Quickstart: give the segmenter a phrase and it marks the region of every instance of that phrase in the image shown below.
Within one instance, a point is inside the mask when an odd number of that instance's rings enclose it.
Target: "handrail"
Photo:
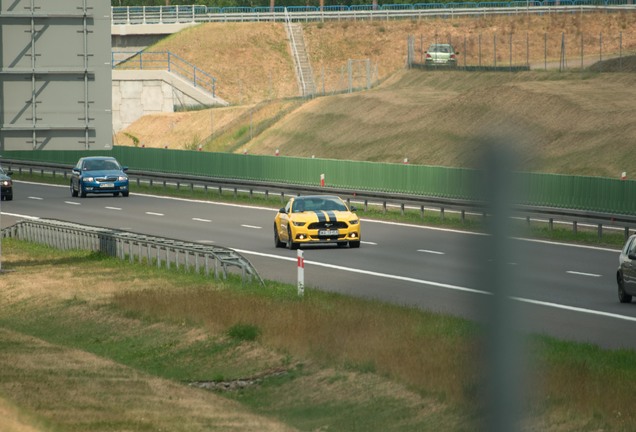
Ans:
[[[385,210],[388,204],[398,205],[403,212],[407,206],[418,206],[423,216],[425,208],[438,208],[442,215],[446,209],[459,212],[463,221],[467,212],[487,216],[486,203],[478,201],[407,194],[371,191],[353,191],[348,189],[323,186],[298,185],[283,183],[267,182],[178,174],[173,174],[136,170],[128,170],[129,176],[140,185],[142,181],[153,186],[155,182],[161,182],[165,186],[168,182],[175,183],[179,189],[185,183],[192,191],[196,185],[206,190],[210,187],[218,188],[220,194],[225,190],[232,190],[235,196],[239,190],[247,191],[251,194],[255,191],[263,192],[267,197],[271,193],[280,194],[282,204],[286,195],[297,195],[319,193],[326,193],[339,195],[348,202],[363,203],[365,211],[369,204],[380,204]],[[599,237],[602,237],[603,226],[624,228],[625,239],[629,236],[629,229],[636,229],[636,215],[611,213],[541,206],[517,205],[514,209],[515,216],[524,218],[529,222],[531,218],[546,220],[551,228],[554,221],[571,222],[575,232],[579,222],[597,225]],[[58,171],[66,178],[72,166],[63,164],[45,163],[3,159],[4,163],[12,170],[22,173],[23,167],[31,172],[35,167],[43,173],[47,170],[55,176]]]
[[[228,248],[181,241],[118,230],[84,225],[75,223],[48,219],[37,219],[35,220],[23,220],[2,230],[2,238],[13,238],[42,244],[64,250],[75,249],[95,251],[124,260],[152,263],[156,263],[157,267],[173,268],[178,269],[183,268],[187,271],[203,272],[208,277],[212,272],[216,280],[221,276],[227,280],[228,267],[235,267],[239,269],[243,281],[257,279],[260,283],[265,284],[249,261],[237,252]]]
[[[142,70],[146,69],[155,70],[166,70],[182,77],[191,82],[194,87],[199,87],[216,97],[216,78],[209,74],[175,54],[169,51],[113,51],[111,55],[111,65],[113,69],[127,69]]]
[[[303,72],[301,67],[300,60],[292,27],[291,22],[287,8],[285,8],[285,27],[290,38],[292,49],[298,77],[300,81],[301,90],[301,94],[304,98],[306,96],[307,90]]]
[[[547,0],[543,1],[533,0],[514,0],[506,2],[462,2],[440,3],[419,3],[403,5],[390,4],[378,6],[375,10],[371,5],[327,6],[322,9],[314,6],[294,6],[269,8],[265,7],[235,7],[175,6],[134,6],[112,7],[111,25],[185,24],[190,23],[219,22],[271,21],[285,22],[288,14],[292,14],[295,21],[317,21],[350,19],[354,20],[365,19],[410,19],[422,17],[447,17],[507,14],[539,14],[561,12],[618,12],[636,9],[636,4],[632,4],[630,0],[609,0],[605,1],[589,0]]]

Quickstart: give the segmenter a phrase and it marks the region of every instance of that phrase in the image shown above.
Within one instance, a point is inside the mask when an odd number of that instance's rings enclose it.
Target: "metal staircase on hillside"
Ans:
[[[301,25],[297,23],[293,23],[286,9],[285,8],[286,28],[296,68],[296,74],[299,87],[299,92],[302,97],[313,97],[316,92],[316,88],[313,77],[313,73],[309,59],[307,54]]]

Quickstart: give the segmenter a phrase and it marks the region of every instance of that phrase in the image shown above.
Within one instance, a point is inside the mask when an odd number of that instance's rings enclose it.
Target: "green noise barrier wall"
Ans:
[[[479,195],[477,187],[482,173],[473,169],[430,166],[276,156],[270,156],[129,147],[114,147],[112,151],[104,151],[99,154],[113,156],[132,170],[136,170],[293,184],[298,185],[320,185],[320,176],[324,173],[326,186],[357,191],[376,191],[468,200],[483,200],[489,197]],[[622,214],[636,214],[636,181],[605,178],[535,173],[516,173],[515,180],[519,187],[518,203],[535,206],[542,206]],[[7,159],[74,165],[80,157],[98,154],[88,151],[4,151],[1,158]]]

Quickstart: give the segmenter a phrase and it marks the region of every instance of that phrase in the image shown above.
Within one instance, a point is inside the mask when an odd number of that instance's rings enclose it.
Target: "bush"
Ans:
[[[249,324],[243,324],[239,323],[232,326],[228,331],[228,335],[232,338],[236,340],[245,341],[254,341],[257,339],[261,332],[257,326]]]

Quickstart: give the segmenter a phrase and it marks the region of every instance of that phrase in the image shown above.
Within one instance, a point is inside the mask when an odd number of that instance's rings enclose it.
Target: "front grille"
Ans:
[[[118,177],[114,176],[106,176],[104,177],[96,177],[96,181],[101,183],[102,182],[113,182],[117,181]]]
[[[310,224],[309,223],[308,229],[316,230],[319,229],[345,229],[348,227],[346,222],[341,221],[331,222],[324,221],[320,222],[314,222]]]

